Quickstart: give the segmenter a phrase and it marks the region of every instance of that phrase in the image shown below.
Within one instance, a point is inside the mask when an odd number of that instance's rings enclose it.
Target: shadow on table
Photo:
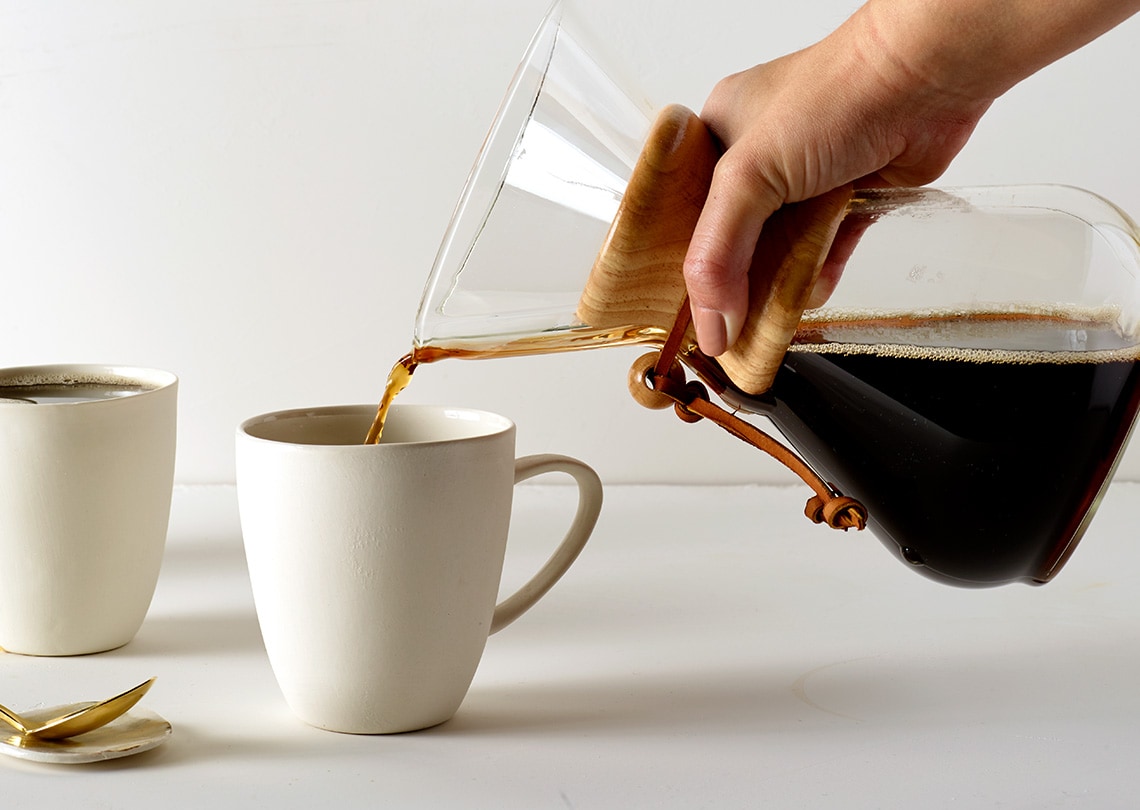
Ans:
[[[1140,671],[1140,638],[1127,631],[1118,638],[1108,636],[1056,645],[1030,642],[1001,653],[952,650],[944,654],[907,656],[897,652],[820,663],[797,671],[785,665],[724,670],[678,669],[673,671],[509,684],[475,684],[454,719],[427,733],[439,735],[529,735],[536,732],[635,735],[659,733],[797,734],[878,728],[959,728],[1000,721],[1014,727],[1035,728],[1045,721],[1057,723],[1121,722],[1122,717],[1140,720],[1140,695],[1134,687],[1136,673]]]
[[[575,732],[639,734],[652,731],[677,732],[692,729],[712,730],[729,726],[749,726],[762,716],[773,720],[779,712],[784,684],[772,680],[770,675],[752,670],[693,673],[631,674],[625,677],[523,683],[512,685],[475,685],[454,719],[426,733],[442,735],[489,735]]]
[[[244,613],[227,613],[148,617],[133,642],[110,654],[121,657],[167,655],[192,656],[213,656],[263,650],[263,644],[256,616]]]

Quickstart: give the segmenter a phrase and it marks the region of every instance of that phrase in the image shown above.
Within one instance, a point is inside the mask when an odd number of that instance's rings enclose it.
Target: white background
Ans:
[[[233,481],[233,427],[248,415],[284,407],[377,400],[390,364],[409,348],[420,292],[457,195],[521,52],[547,7],[547,0],[344,0],[51,0],[0,0],[0,366],[48,362],[112,362],[166,367],[181,376],[178,481],[185,483]],[[491,407],[518,421],[520,453],[550,450],[580,455],[610,482],[733,482],[790,480],[782,469],[708,425],[686,426],[668,414],[642,410],[625,393],[625,371],[637,352],[615,350],[523,360],[443,363],[421,369],[405,399]],[[1140,213],[1140,111],[1134,85],[1140,70],[1140,18],[1031,78],[999,100],[941,184],[1070,183],[1099,192],[1136,216]],[[680,102],[698,109],[718,77],[811,43],[855,10],[855,0],[812,0],[800,3],[723,0],[581,0],[596,29],[616,44],[653,103]],[[1132,448],[1121,476],[1140,477],[1140,448]]]

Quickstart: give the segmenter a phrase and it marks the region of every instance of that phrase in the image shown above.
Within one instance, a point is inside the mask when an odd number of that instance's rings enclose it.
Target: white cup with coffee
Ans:
[[[376,406],[358,405],[284,411],[251,418],[238,428],[236,453],[239,512],[255,604],[268,657],[287,704],[300,719],[319,728],[352,733],[394,733],[430,727],[452,718],[466,694],[489,636],[525,612],[565,573],[586,543],[601,509],[602,489],[597,474],[583,462],[564,456],[544,455],[515,458],[515,425],[503,416],[469,409],[418,405],[393,405],[380,444],[364,444]],[[569,473],[577,482],[578,508],[570,527],[545,566],[513,595],[496,605],[506,547],[515,483],[548,472]]]
[[[0,368],[0,570],[4,584],[4,599],[0,607],[0,647],[10,652],[34,655],[73,655],[99,652],[122,646],[135,636],[147,613],[159,575],[169,521],[175,459],[177,378],[167,371],[129,367],[73,364]]]

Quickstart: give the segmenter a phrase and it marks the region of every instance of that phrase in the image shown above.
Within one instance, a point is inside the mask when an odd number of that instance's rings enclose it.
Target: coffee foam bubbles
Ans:
[[[891,358],[1003,364],[1055,364],[1129,362],[1140,359],[1140,336],[1123,334],[1117,327],[1121,313],[1117,307],[1010,307],[999,310],[973,309],[914,311],[820,309],[806,312],[789,351],[849,355],[871,355]],[[1061,341],[1077,345],[1061,346]]]
[[[56,373],[39,371],[35,372],[14,374],[10,376],[0,374],[0,388],[55,386],[86,386],[131,388],[149,390],[158,387],[157,384],[142,380],[113,374],[91,373]]]

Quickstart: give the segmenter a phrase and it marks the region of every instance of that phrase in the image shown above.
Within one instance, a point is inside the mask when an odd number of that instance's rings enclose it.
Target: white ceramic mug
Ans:
[[[169,518],[175,461],[177,378],[167,371],[98,365],[49,365],[0,369],[0,567],[4,596],[0,604],[0,646],[10,652],[37,655],[69,655],[94,653],[122,646],[135,636],[149,608],[161,566]]]
[[[421,729],[449,720],[465,697],[489,636],[515,619],[536,602],[569,568],[590,535],[600,510],[603,489],[595,472],[579,460],[546,454],[515,459],[515,425],[503,416],[469,409],[397,404],[390,411],[381,444],[363,445],[376,406],[362,405],[282,411],[244,421],[237,433],[237,476],[240,517],[256,608],[269,661],[288,705],[299,718],[316,727],[351,733],[389,733]],[[548,563],[516,593],[496,606],[510,520],[514,483],[555,470],[571,474],[578,484],[578,510],[570,528]]]

